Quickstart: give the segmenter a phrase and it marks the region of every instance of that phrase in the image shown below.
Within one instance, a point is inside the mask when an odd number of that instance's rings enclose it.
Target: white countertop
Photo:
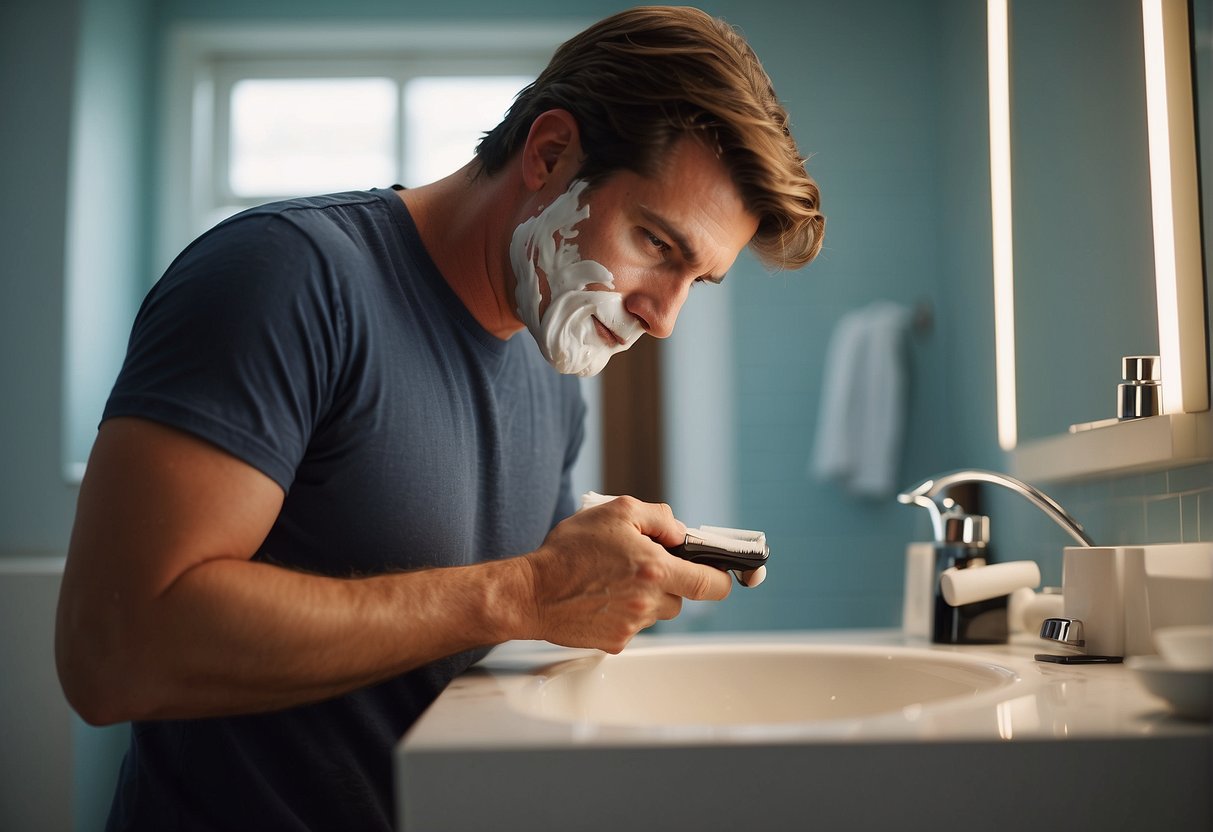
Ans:
[[[475,829],[644,830],[718,829],[933,830],[979,825],[984,831],[1135,829],[1202,830],[1213,828],[1213,723],[1175,718],[1164,701],[1149,693],[1126,665],[1060,665],[1034,661],[1037,652],[1055,652],[1036,638],[995,646],[941,646],[903,637],[897,630],[639,636],[627,650],[668,645],[730,645],[761,644],[852,645],[869,651],[889,647],[962,654],[1013,672],[1011,682],[975,695],[861,718],[769,724],[616,725],[535,716],[516,704],[547,677],[543,669],[559,662],[602,654],[528,642],[504,644],[473,669],[455,680],[396,747],[395,772],[399,829],[432,832]]]
[[[594,655],[597,651],[560,648],[540,642],[513,642],[499,647],[470,672],[455,680],[408,735],[406,743],[409,749],[543,747],[559,744],[591,745],[782,742],[831,741],[896,741],[909,742],[1118,737],[1213,737],[1213,725],[1174,717],[1165,701],[1147,692],[1126,665],[1063,665],[1034,661],[1035,653],[1054,652],[1045,642],[1029,637],[1007,645],[949,646],[906,638],[897,630],[865,630],[638,636],[627,649],[659,645],[721,643],[785,643],[906,646],[982,658],[1015,672],[1018,678],[1008,686],[975,696],[962,703],[950,702],[871,717],[774,725],[654,726],[591,725],[528,716],[510,705],[510,696],[534,682],[538,670],[558,662]]]

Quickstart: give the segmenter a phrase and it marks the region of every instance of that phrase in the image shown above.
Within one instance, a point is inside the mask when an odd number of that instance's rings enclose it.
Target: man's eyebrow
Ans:
[[[697,253],[685,235],[674,225],[662,216],[646,206],[641,205],[639,209],[646,221],[656,226],[659,231],[669,238],[680,251],[684,260],[693,267],[700,262]],[[701,279],[708,283],[720,284],[726,275],[702,275]]]

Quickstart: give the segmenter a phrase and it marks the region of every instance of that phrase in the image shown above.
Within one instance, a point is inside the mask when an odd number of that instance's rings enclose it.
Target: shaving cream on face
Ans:
[[[589,216],[589,206],[580,204],[580,196],[589,184],[584,180],[575,180],[565,192],[537,215],[519,225],[512,236],[510,254],[517,285],[515,294],[518,314],[537,341],[545,358],[561,373],[590,377],[601,371],[612,355],[630,347],[644,332],[641,322],[625,311],[622,295],[613,291],[614,279],[610,271],[596,261],[581,259],[573,239],[577,236],[576,225]],[[595,318],[624,342],[607,344],[593,323]],[[548,287],[549,300],[546,310],[541,313],[542,294],[540,287],[541,274]],[[586,290],[590,284],[600,284],[605,290]]]

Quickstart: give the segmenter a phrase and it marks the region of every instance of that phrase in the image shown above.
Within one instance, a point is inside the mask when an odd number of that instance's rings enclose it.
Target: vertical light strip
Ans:
[[[1179,315],[1177,291],[1176,244],[1173,208],[1170,125],[1169,121],[1163,0],[1142,0],[1148,138],[1159,343],[1162,376],[1163,412],[1170,413],[1183,411],[1180,355]]]
[[[998,441],[1003,450],[1013,450],[1017,443],[1015,342],[1010,125],[1010,93],[1008,0],[988,0],[987,34],[988,44],[989,120],[995,335],[996,386]]]

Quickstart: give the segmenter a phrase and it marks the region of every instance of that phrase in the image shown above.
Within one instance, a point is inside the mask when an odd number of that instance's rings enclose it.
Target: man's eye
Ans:
[[[649,243],[663,253],[669,250],[671,246],[651,232],[645,231],[645,234]]]

